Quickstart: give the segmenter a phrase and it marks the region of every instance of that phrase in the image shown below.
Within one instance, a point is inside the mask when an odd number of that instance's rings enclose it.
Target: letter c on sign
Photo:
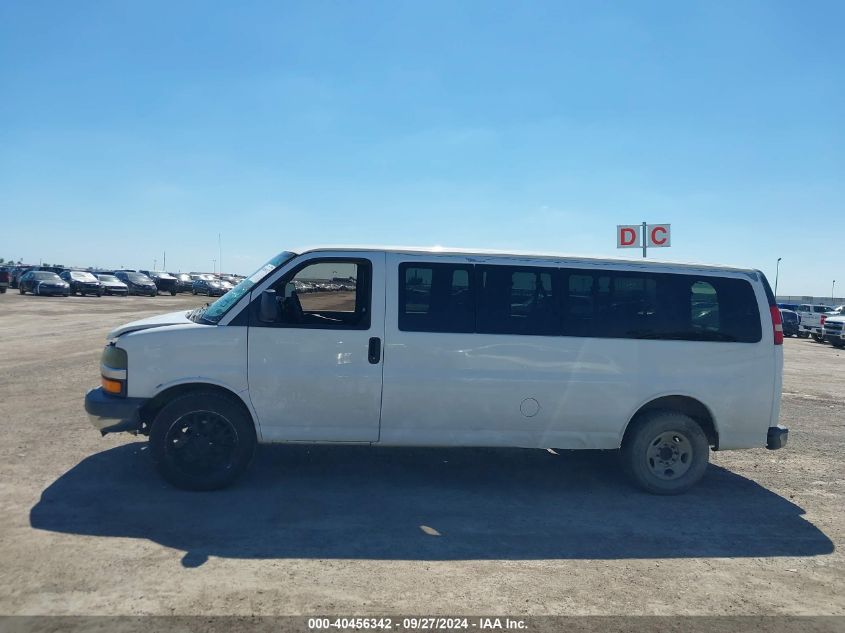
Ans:
[[[621,235],[620,242],[622,246],[630,246],[635,244],[636,238],[636,233],[633,229],[629,228],[622,228],[621,231]]]
[[[653,244],[657,245],[661,245],[667,242],[666,236],[659,239],[655,236],[659,232],[665,235],[667,232],[664,227],[654,227],[651,232],[651,240]]]

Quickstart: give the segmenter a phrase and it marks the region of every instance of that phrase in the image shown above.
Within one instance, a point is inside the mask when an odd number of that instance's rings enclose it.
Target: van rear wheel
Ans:
[[[241,404],[222,394],[206,391],[199,391],[178,397],[163,407],[153,421],[149,439],[152,455],[158,471],[174,487],[191,490],[215,490],[229,485],[245,471],[254,456],[257,441],[253,423]]]
[[[628,431],[622,445],[621,454],[625,468],[634,483],[647,492],[663,495],[679,494],[686,491],[702,478],[709,462],[709,441],[701,428],[690,416],[670,411],[654,411],[646,414],[635,422],[635,426]]]

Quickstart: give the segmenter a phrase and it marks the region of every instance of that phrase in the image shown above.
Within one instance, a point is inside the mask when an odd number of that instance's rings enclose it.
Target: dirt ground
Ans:
[[[0,296],[0,614],[561,614],[845,614],[845,352],[807,340],[787,339],[782,421],[791,428],[789,447],[780,451],[757,450],[715,453],[704,481],[685,497],[661,498],[636,492],[617,472],[614,454],[583,452],[556,455],[543,451],[505,450],[384,449],[357,447],[263,447],[249,474],[231,489],[214,493],[186,493],[169,488],[152,472],[144,442],[127,434],[100,438],[83,411],[83,393],[98,382],[98,358],[108,329],[123,322],[200,303],[198,297],[116,298],[38,298],[10,292]]]

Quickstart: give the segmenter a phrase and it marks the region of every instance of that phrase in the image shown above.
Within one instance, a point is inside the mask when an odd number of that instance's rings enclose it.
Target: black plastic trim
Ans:
[[[770,450],[775,450],[785,447],[788,441],[788,428],[779,425],[774,427],[769,427],[767,435],[767,448]]]
[[[85,396],[85,409],[88,414],[102,418],[121,420],[131,419],[138,416],[138,411],[147,400],[143,398],[136,398],[118,397],[107,394],[100,386],[88,391]]]

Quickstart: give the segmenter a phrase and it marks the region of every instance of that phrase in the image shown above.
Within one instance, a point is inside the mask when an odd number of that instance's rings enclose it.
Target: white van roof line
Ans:
[[[755,269],[713,264],[669,261],[644,258],[639,259],[602,256],[573,255],[563,253],[518,251],[486,249],[443,247],[444,246],[421,247],[417,246],[345,245],[317,245],[293,250],[293,252],[301,254],[314,252],[348,250],[370,252],[385,252],[407,254],[423,254],[474,257],[497,256],[523,259],[554,260],[569,263],[578,263],[591,264],[602,263],[643,266],[651,268],[667,268],[680,267],[690,269],[702,269],[748,273],[757,273]]]

